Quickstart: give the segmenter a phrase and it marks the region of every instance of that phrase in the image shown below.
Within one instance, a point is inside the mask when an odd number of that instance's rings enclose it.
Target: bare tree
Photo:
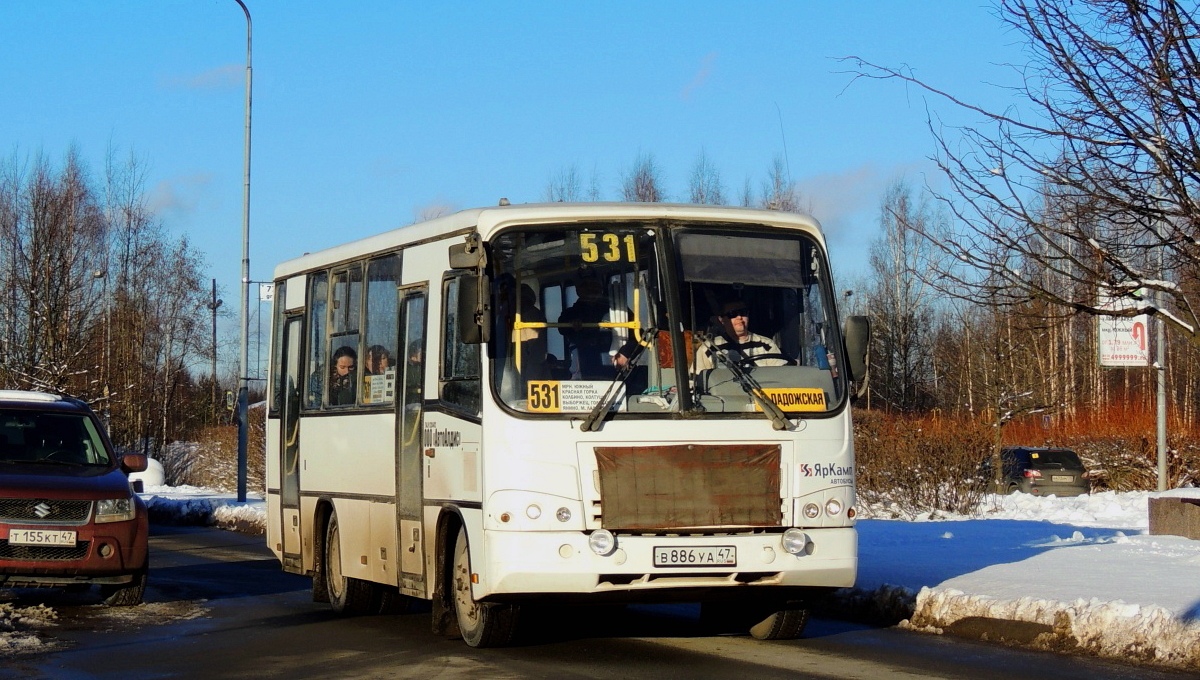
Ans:
[[[183,239],[174,244],[145,204],[143,165],[134,156],[119,164],[109,153],[102,190],[91,180],[77,151],[71,148],[58,168],[40,154],[26,162],[15,153],[0,168],[0,289],[3,329],[0,339],[0,387],[34,389],[80,396],[110,416],[110,434],[120,446],[155,443],[155,448],[187,432],[192,363],[204,360],[203,329],[206,313],[201,259]]]
[[[795,184],[790,178],[790,174],[782,157],[777,155],[773,160],[768,171],[768,178],[763,188],[762,206],[768,209],[786,212],[801,212],[803,208],[800,193]]]
[[[1008,305],[1039,298],[1063,311],[1123,315],[1154,312],[1195,345],[1200,343],[1200,321],[1192,298],[1200,273],[1200,204],[1194,196],[1200,181],[1200,146],[1195,143],[1200,126],[1200,52],[1197,44],[1200,27],[1193,4],[1174,0],[1073,2],[1069,0],[1001,0],[999,17],[1027,39],[1032,62],[1017,71],[1023,79],[1015,90],[1022,108],[991,112],[919,80],[906,70],[881,66],[850,56],[860,77],[901,79],[985,120],[980,127],[933,128],[938,150],[936,159],[953,186],[953,199],[946,197],[960,220],[954,231],[930,236],[961,265],[938,273],[947,292],[969,290]],[[1118,312],[1101,304],[1096,292],[1100,284],[1134,301],[1134,307]],[[1138,289],[1152,291],[1148,300],[1135,297]]]
[[[573,164],[562,168],[553,175],[548,182],[543,195],[546,202],[577,202],[583,200],[583,194],[582,185],[577,166]]]
[[[748,176],[743,183],[739,198],[739,204],[743,207],[750,207],[755,205],[754,193],[751,182],[751,180]]]
[[[909,186],[898,180],[888,190],[882,202],[879,222],[882,234],[870,247],[872,280],[867,291],[867,306],[872,315],[871,380],[872,400],[901,411],[921,410],[933,406],[933,337],[934,319],[933,290],[922,280],[921,273],[936,263],[938,253],[918,232],[930,230],[939,217],[926,202],[915,199]]]
[[[652,154],[639,154],[630,172],[623,178],[621,190],[623,200],[633,202],[660,202],[666,199],[662,187],[662,181],[658,167]]]
[[[4,381],[13,386],[54,391],[86,390],[82,376],[88,375],[96,315],[95,281],[90,266],[103,254],[103,218],[76,149],[67,153],[61,171],[55,171],[44,156],[35,157],[30,174],[25,174],[14,156],[4,173],[1,209],[4,244],[3,281],[5,291],[7,331],[2,360]]]
[[[599,173],[594,165],[591,173],[590,173],[587,192],[587,200],[592,201],[600,201],[602,196],[601,185],[601,178]]]
[[[701,204],[723,205],[725,201],[724,192],[719,171],[710,160],[704,150],[701,150],[694,164],[689,184],[689,198],[692,203]]]

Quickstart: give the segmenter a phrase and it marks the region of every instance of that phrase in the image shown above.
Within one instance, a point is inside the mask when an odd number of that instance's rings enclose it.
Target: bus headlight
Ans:
[[[784,533],[782,537],[782,546],[785,552],[794,555],[801,555],[806,554],[809,538],[806,533],[796,528],[789,528]]]
[[[565,507],[560,507],[556,512],[556,518],[561,522],[567,522],[571,520],[572,514],[569,508]]]
[[[616,547],[616,540],[614,535],[609,531],[605,529],[600,529],[591,533],[588,538],[588,544],[590,549],[596,554],[603,557],[612,554]]]
[[[832,498],[827,501],[825,505],[825,510],[828,515],[833,516],[839,515],[843,508],[841,501],[835,498]]]
[[[530,504],[526,509],[526,515],[529,519],[534,520],[540,518],[541,514],[541,508],[536,504]]]
[[[814,503],[807,503],[803,508],[803,513],[806,518],[811,520],[818,518],[820,511],[819,507]]]

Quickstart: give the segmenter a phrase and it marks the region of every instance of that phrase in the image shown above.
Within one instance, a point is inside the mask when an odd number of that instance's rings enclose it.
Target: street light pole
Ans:
[[[245,111],[243,213],[241,282],[242,288],[240,322],[240,336],[239,389],[237,407],[238,435],[238,502],[245,503],[247,494],[248,403],[248,320],[250,271],[249,266],[249,222],[252,87],[252,28],[251,15],[243,0],[235,0],[243,10],[246,20],[247,35]]]

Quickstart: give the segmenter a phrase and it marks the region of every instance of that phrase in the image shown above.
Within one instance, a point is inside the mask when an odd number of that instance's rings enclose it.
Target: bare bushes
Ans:
[[[201,429],[196,442],[177,442],[170,444],[156,455],[163,466],[166,484],[172,486],[184,485],[211,488],[227,491],[236,491],[238,478],[238,434],[236,425],[221,424]],[[247,467],[247,490],[253,492],[265,492],[265,426],[264,409],[260,406],[250,408],[248,417],[249,425]]]
[[[983,494],[978,475],[979,465],[994,450],[993,429],[974,421],[900,417],[871,411],[859,411],[854,414],[859,506],[870,515],[911,519],[921,514],[944,512],[968,514],[974,512]]]
[[[1073,449],[1079,454],[1089,472],[1093,491],[1157,490],[1158,471],[1157,464],[1157,441],[1155,435],[1133,433],[1124,435],[1074,436],[1061,436],[1059,444]],[[1169,488],[1200,485],[1200,446],[1191,432],[1167,434],[1167,484]]]
[[[903,416],[874,411],[854,412],[859,507],[868,516],[912,519],[922,514],[944,512],[973,514],[983,497],[983,488],[978,475],[980,463],[993,454],[996,434],[992,426],[969,418],[943,418],[935,416]],[[1093,492],[1149,490],[1157,489],[1157,446],[1153,419],[1127,408],[1115,407],[1102,411],[1078,414],[1069,419],[1042,416],[1009,422],[1002,433],[1004,445],[1069,447],[1079,454],[1089,473]],[[1200,442],[1193,431],[1174,420],[1168,430],[1168,484],[1170,488],[1200,485]]]

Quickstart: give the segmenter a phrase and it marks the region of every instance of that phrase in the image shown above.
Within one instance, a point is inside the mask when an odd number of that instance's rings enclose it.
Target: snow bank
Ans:
[[[156,523],[183,525],[211,525],[253,534],[265,534],[266,526],[265,504],[259,494],[248,494],[247,503],[239,503],[233,494],[210,489],[189,486],[173,487],[160,486],[146,488],[141,495],[147,505],[151,520]]]
[[[1200,668],[1200,624],[1182,620],[1173,612],[1160,606],[1131,604],[1122,601],[1078,600],[1068,603],[1026,597],[1014,600],[1004,600],[982,595],[972,595],[959,590],[923,588],[917,595],[914,615],[904,626],[917,630],[941,633],[963,621],[981,619],[991,623],[995,639],[1005,642],[1005,624],[1012,622],[1038,624],[1045,628],[1024,642],[1041,649],[1079,651],[1121,660],[1132,660],[1190,668]]]

